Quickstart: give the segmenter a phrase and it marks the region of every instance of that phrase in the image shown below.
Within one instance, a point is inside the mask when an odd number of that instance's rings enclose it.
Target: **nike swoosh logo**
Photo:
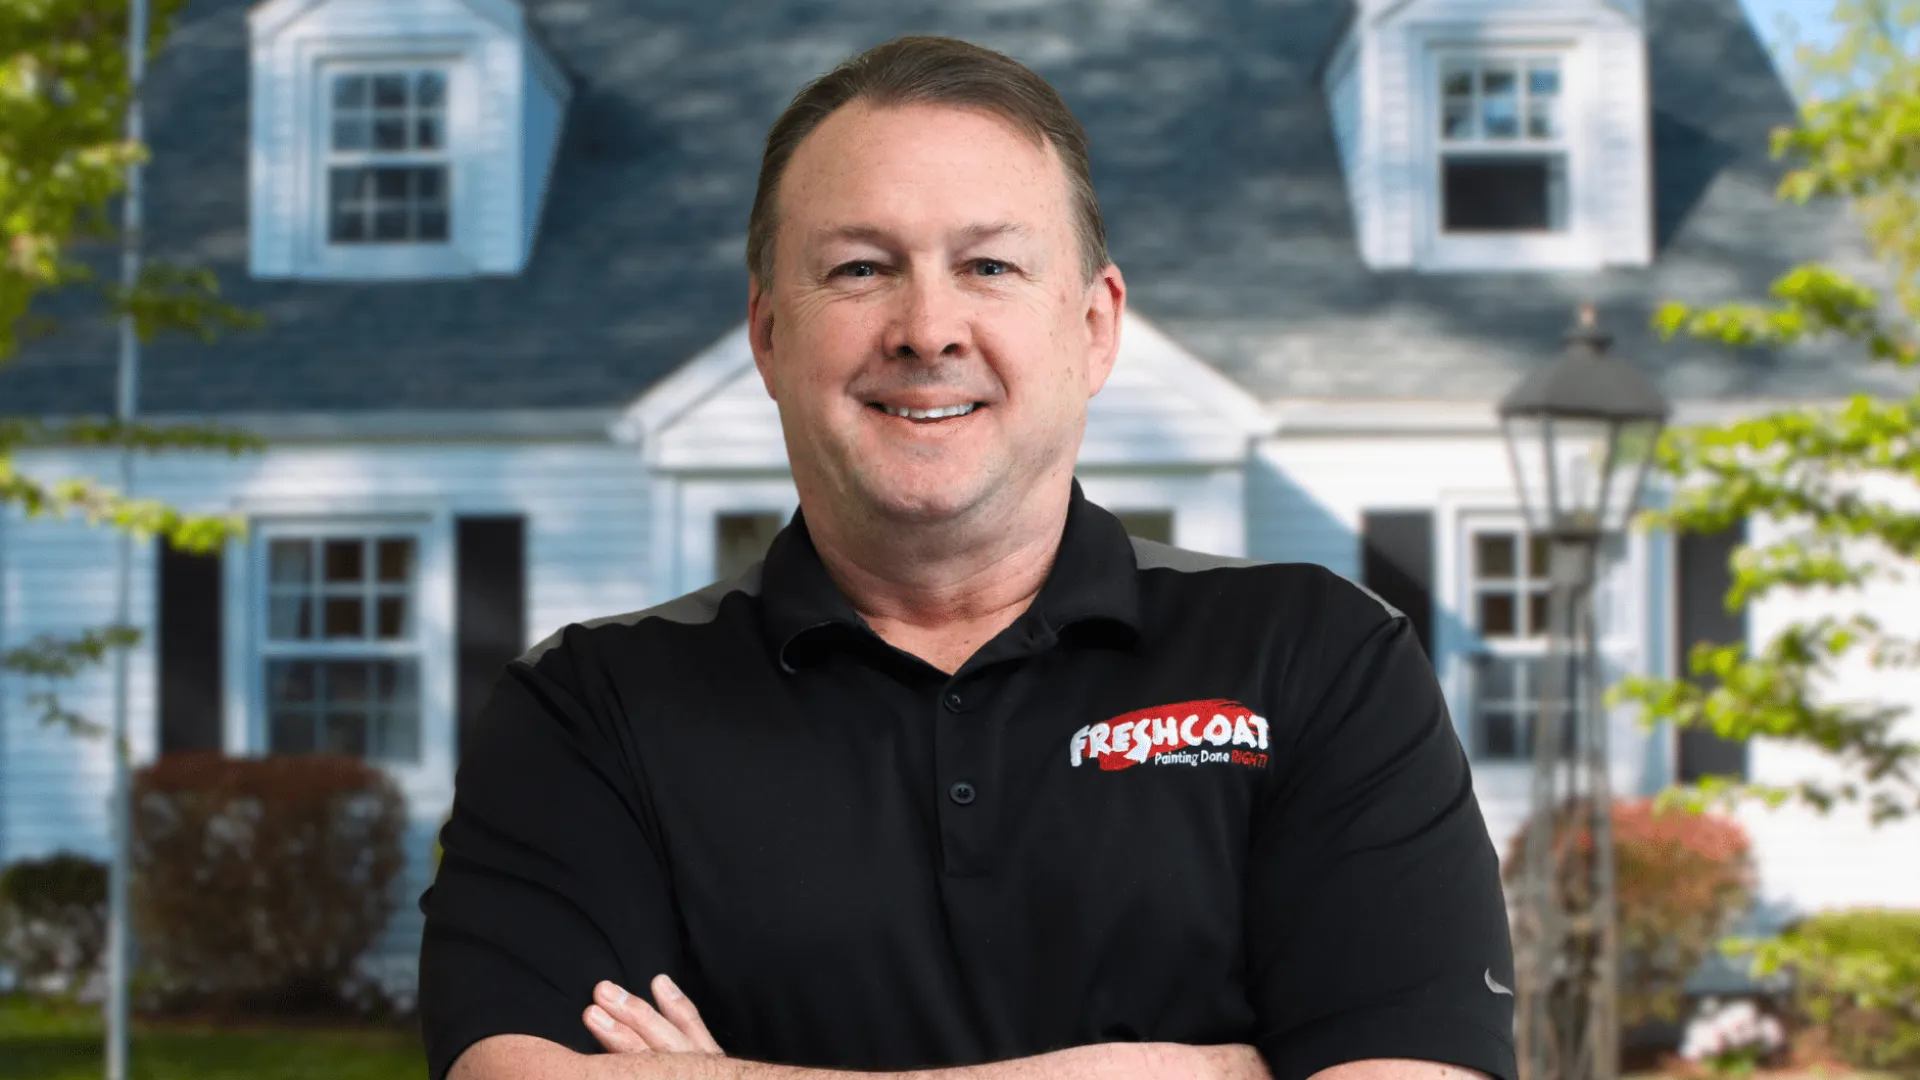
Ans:
[[[1489,990],[1496,994],[1503,994],[1509,996],[1513,995],[1512,991],[1495,980],[1491,973],[1490,969],[1487,969],[1484,976],[1486,984]]]

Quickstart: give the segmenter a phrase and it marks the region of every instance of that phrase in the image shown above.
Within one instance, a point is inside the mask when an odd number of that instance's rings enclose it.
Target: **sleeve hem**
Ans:
[[[1257,1040],[1257,1046],[1274,1080],[1306,1080],[1325,1068],[1356,1061],[1387,1058],[1419,1060],[1476,1070],[1498,1080],[1517,1080],[1514,1042],[1483,1027],[1471,1018],[1393,1008],[1378,1008],[1341,1015],[1302,1027],[1272,1033]]]
[[[578,1053],[591,1053],[599,1051],[597,1045],[590,1049],[583,1049],[577,1043],[581,1036],[571,1031],[560,1033],[550,1027],[536,1031],[541,1025],[524,1021],[502,1021],[486,1018],[475,1019],[438,1030],[429,1049],[429,1080],[444,1080],[460,1056],[480,1041],[496,1035],[523,1035],[544,1040]],[[567,1038],[574,1035],[572,1043]]]

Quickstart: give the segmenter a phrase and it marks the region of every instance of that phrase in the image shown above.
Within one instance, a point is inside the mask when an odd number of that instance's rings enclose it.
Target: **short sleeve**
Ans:
[[[1250,995],[1259,1027],[1256,1042],[1275,1080],[1301,1080],[1332,1065],[1372,1058],[1413,1058],[1477,1070],[1500,1080],[1514,1080],[1512,949],[1497,858],[1472,787],[1469,767],[1434,675],[1408,619],[1352,590],[1370,614],[1358,630],[1329,629],[1323,666],[1332,676],[1304,698],[1299,737],[1256,812],[1246,881]]]
[[[458,1056],[475,1041],[497,1034],[526,1034],[590,1054],[600,1049],[580,1019],[597,980],[610,979],[638,993],[661,971],[679,976],[677,924],[651,818],[630,763],[631,738],[618,716],[599,715],[578,702],[554,669],[565,670],[564,642],[537,664],[510,663],[476,722],[458,772],[451,816],[442,831],[443,855],[432,884],[419,901],[425,918],[420,958],[419,1014],[432,1080],[442,1080]]]

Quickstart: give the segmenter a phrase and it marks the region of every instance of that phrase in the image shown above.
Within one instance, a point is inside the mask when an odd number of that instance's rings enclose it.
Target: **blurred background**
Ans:
[[[96,1076],[400,1077],[424,1073],[412,1011],[420,910],[452,799],[463,733],[504,663],[569,622],[654,605],[754,564],[797,506],[778,424],[744,340],[744,233],[766,127],[807,79],[898,33],[949,33],[1010,53],[1051,80],[1087,127],[1111,249],[1132,290],[1119,369],[1091,408],[1079,479],[1137,535],[1214,553],[1319,563],[1372,588],[1413,618],[1445,694],[1510,885],[1522,880],[1537,725],[1553,651],[1547,537],[1523,500],[1497,402],[1572,349],[1599,350],[1634,369],[1673,411],[1643,489],[1648,516],[1604,534],[1592,598],[1617,899],[1619,1071],[1639,1075],[1920,1075],[1920,729],[1911,718],[1920,595],[1904,577],[1920,548],[1913,433],[1920,283],[1920,5],[1910,0],[815,0],[151,0],[144,70],[127,63],[128,0],[0,0],[0,432],[0,1080]],[[125,124],[137,77],[142,130]]]

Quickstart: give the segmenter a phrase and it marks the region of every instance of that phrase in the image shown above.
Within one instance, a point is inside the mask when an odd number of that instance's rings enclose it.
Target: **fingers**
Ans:
[[[693,1003],[667,975],[661,974],[654,979],[651,987],[656,1001],[660,1002],[660,1012],[684,1035],[691,1041],[695,1051],[712,1054],[723,1054],[724,1052],[709,1032]]]
[[[597,1004],[593,1004],[583,1011],[583,1019],[588,1029],[602,1046],[611,1053],[629,1053],[650,1051],[650,1047],[639,1034],[618,1021]]]

